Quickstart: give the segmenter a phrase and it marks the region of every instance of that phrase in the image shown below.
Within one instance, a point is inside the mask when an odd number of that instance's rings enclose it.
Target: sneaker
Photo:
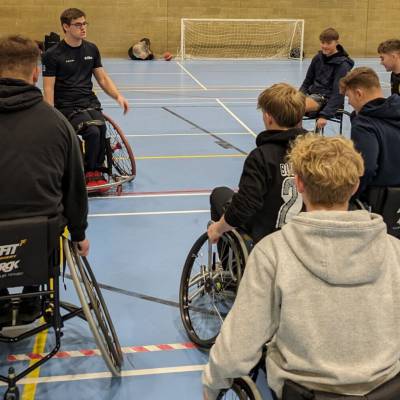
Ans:
[[[102,186],[106,185],[108,182],[105,178],[100,171],[89,171],[85,173],[86,181],[86,185],[87,187]],[[99,192],[103,193],[108,191],[110,187],[106,187],[95,190],[95,192]]]

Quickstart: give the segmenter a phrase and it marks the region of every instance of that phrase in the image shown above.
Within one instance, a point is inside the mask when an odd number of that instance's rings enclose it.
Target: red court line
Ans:
[[[197,349],[197,346],[191,342],[187,342],[183,343],[163,344],[139,346],[130,346],[121,348],[122,352],[126,354],[137,353],[141,353],[165,351],[188,350]],[[56,355],[52,358],[59,359],[99,356],[101,355],[99,349],[83,349],[79,350],[63,351],[54,354]],[[28,353],[24,354],[16,354],[7,356],[7,361],[11,362],[20,361],[28,361],[41,359],[47,355],[47,353],[42,353],[38,354],[34,353]]]

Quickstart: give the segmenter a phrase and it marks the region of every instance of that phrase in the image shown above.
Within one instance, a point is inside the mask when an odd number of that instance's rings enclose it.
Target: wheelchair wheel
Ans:
[[[223,234],[216,246],[208,241],[207,233],[203,234],[195,243],[191,249],[186,259],[181,278],[179,299],[181,319],[190,339],[201,347],[208,348],[214,343],[222,325],[223,321],[231,308],[235,299],[238,286],[245,263],[246,257],[237,241],[236,237],[230,232]]]
[[[79,256],[76,249],[72,243],[66,239],[64,239],[63,247],[66,258],[74,285],[81,303],[82,309],[103,358],[107,366],[114,376],[119,376],[123,361],[123,357],[119,341],[110,316],[94,275],[86,258]]]
[[[216,400],[232,400],[236,399],[243,400],[262,400],[262,397],[254,381],[250,377],[246,376],[244,377],[235,379],[231,388],[227,390],[221,391]]]
[[[124,134],[119,126],[107,115],[103,114],[106,122],[107,130],[107,136],[110,140],[112,163],[113,168],[121,178],[131,177],[131,181],[136,175],[136,166],[134,156],[130,145]]]

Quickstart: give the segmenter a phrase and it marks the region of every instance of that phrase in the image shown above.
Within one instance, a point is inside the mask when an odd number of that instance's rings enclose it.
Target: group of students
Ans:
[[[246,158],[237,193],[226,187],[215,188],[210,197],[212,220],[217,221],[208,227],[208,236],[213,243],[217,242],[223,233],[236,227],[250,235],[256,244],[249,257],[234,305],[223,324],[203,374],[204,400],[214,400],[221,389],[230,387],[232,379],[247,374],[258,363],[267,344],[266,369],[273,398],[287,400],[364,398],[378,400],[392,400],[400,398],[400,241],[387,233],[387,228],[381,216],[362,210],[349,211],[351,202],[355,199],[367,202],[369,190],[374,187],[400,186],[398,163],[400,151],[400,101],[397,72],[400,65],[400,40],[388,40],[378,47],[383,66],[392,71],[392,96],[384,98],[378,76],[372,69],[364,67],[352,69],[353,63],[338,42],[339,37],[335,29],[330,28],[321,33],[321,50],[312,61],[300,91],[285,83],[275,84],[261,93],[258,99],[266,130],[258,135],[255,148]],[[324,137],[314,133],[307,133],[301,127],[303,115],[308,111],[317,112],[317,127],[321,129],[343,104],[346,95],[354,111],[351,115],[351,140],[340,137]]]
[[[216,188],[211,195],[211,216],[215,223],[210,225],[207,235],[215,243],[224,232],[240,226],[257,244],[250,255],[235,303],[224,324],[210,355],[203,377],[205,399],[213,400],[221,388],[229,387],[233,378],[246,374],[259,361],[264,345],[268,344],[267,358],[268,382],[276,399],[301,399],[322,392],[334,399],[335,394],[361,396],[382,387],[389,392],[400,381],[400,241],[386,233],[386,227],[381,217],[363,210],[347,211],[352,197],[362,198],[371,186],[400,185],[400,176],[395,165],[400,149],[399,103],[400,59],[400,40],[385,41],[378,49],[383,65],[392,72],[392,97],[384,98],[377,75],[372,69],[362,67],[351,70],[354,63],[340,44],[338,32],[330,28],[321,33],[321,51],[314,57],[300,91],[285,83],[274,84],[260,94],[258,100],[266,130],[258,135],[255,148],[246,158],[237,194],[228,188]],[[19,185],[5,184],[0,192],[0,220],[43,215],[61,215],[60,230],[67,224],[73,241],[78,242],[82,256],[89,252],[89,243],[85,236],[88,204],[85,184],[102,179],[98,172],[102,162],[101,145],[104,135],[102,128],[96,126],[82,134],[89,150],[83,161],[74,127],[86,120],[102,118],[99,100],[93,92],[91,78],[93,74],[102,88],[127,112],[129,105],[102,67],[100,53],[95,45],[85,40],[87,24],[85,13],[77,9],[67,9],[60,17],[66,38],[43,55],[44,97],[37,87],[39,51],[34,41],[20,36],[11,36],[0,39],[0,147],[5,150],[0,160],[0,170],[4,179],[11,179]],[[351,118],[351,140],[340,137],[330,138],[308,133],[301,127],[303,115],[310,110],[317,113],[317,125],[321,129],[343,104],[345,94],[355,110]],[[1,303],[0,324],[6,324],[10,311],[6,303]],[[292,380],[305,395],[288,395],[288,385]],[[22,303],[26,316],[33,313],[28,304]]]

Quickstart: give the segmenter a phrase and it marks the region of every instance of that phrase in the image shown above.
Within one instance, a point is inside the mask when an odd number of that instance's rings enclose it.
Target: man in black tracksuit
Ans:
[[[272,86],[261,93],[258,99],[258,107],[262,109],[264,122],[267,130],[260,133],[256,140],[257,147],[249,154],[245,161],[237,193],[226,187],[214,188],[210,198],[212,220],[217,222],[209,226],[208,233],[209,237],[215,244],[223,233],[235,227],[241,228],[256,242],[278,229],[293,216],[298,214],[302,208],[302,198],[297,192],[291,167],[284,159],[290,144],[297,136],[307,131],[298,127],[304,114],[305,106],[305,96],[294,88],[287,84],[281,83]]]
[[[386,71],[391,72],[391,76],[390,80],[391,84],[391,94],[400,94],[400,39],[389,39],[379,44],[378,49],[379,56],[381,61],[381,65],[385,67]]]
[[[306,112],[317,112],[318,116],[317,123],[317,128],[322,129],[326,124],[328,118],[334,117],[338,109],[343,108],[344,97],[339,90],[339,81],[354,66],[354,62],[349,56],[342,46],[338,43],[339,35],[337,31],[332,28],[328,28],[320,34],[321,49],[312,60],[300,89],[307,96],[306,103]]]
[[[20,36],[11,36],[0,40],[0,147],[3,151],[0,160],[0,173],[3,183],[0,192],[0,219],[4,220],[38,216],[60,216],[60,234],[66,224],[69,229],[72,241],[78,242],[82,255],[87,255],[89,248],[89,243],[85,236],[88,207],[86,190],[81,153],[75,132],[63,115],[45,102],[40,90],[34,86],[39,76],[38,62],[39,50],[35,42]]]
[[[371,68],[361,67],[353,70],[340,81],[341,91],[349,98],[349,103],[355,110],[351,116],[351,138],[362,155],[365,163],[365,174],[361,179],[357,195],[361,200],[365,200],[370,186],[400,186],[399,162],[400,158],[400,97],[396,93],[385,100],[377,74]]]

